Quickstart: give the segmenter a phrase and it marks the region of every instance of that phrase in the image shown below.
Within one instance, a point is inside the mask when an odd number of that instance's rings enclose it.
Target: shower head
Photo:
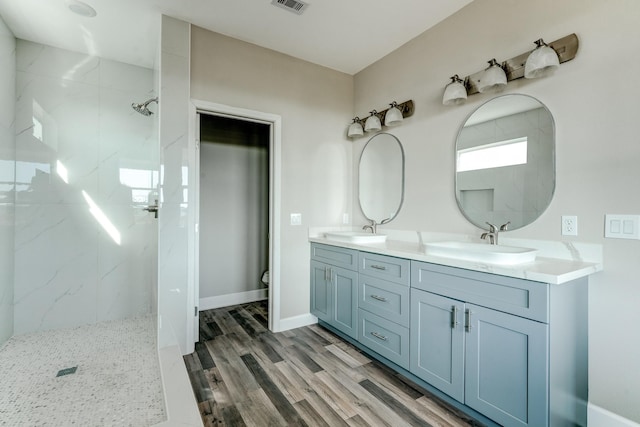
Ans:
[[[158,103],[158,97],[147,100],[143,103],[135,103],[135,102],[131,104],[132,108],[137,112],[145,116],[149,116],[153,114],[153,112],[148,109],[148,105],[152,102],[154,102]]]

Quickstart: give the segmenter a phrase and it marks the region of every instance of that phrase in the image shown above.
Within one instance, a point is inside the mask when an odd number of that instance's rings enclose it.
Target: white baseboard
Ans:
[[[268,289],[260,289],[258,290],[248,291],[224,295],[212,297],[199,298],[199,311],[231,306],[232,305],[243,304],[261,300],[268,299]]]
[[[280,319],[278,326],[278,330],[273,332],[280,332],[301,327],[306,326],[317,323],[318,318],[309,313],[301,315],[287,318]]]
[[[625,418],[589,402],[587,410],[588,427],[640,427],[640,424]]]

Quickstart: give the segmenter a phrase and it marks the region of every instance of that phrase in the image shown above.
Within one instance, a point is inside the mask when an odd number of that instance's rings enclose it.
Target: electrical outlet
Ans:
[[[344,212],[342,221],[344,225],[350,224],[349,223],[349,214]]]
[[[571,236],[578,236],[578,223],[577,216],[562,216],[562,235]]]

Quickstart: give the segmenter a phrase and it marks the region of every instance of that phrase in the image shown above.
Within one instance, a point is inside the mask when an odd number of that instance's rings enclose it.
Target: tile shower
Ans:
[[[126,425],[154,424],[166,418],[157,355],[157,219],[141,209],[158,198],[159,173],[157,116],[145,117],[134,111],[130,105],[155,96],[153,70],[15,39],[15,120],[7,125],[2,121],[2,131],[9,130],[16,138],[3,138],[0,152],[4,174],[8,165],[15,169],[5,188],[0,204],[11,223],[1,224],[3,250],[11,245],[11,257],[4,257],[3,268],[10,258],[12,277],[2,277],[1,302],[2,320],[11,317],[14,327],[0,331],[0,367],[6,380],[11,372],[20,373],[7,391],[0,386],[0,413],[19,424],[26,422],[25,413],[63,422],[79,421],[87,425],[98,422],[82,413],[86,403],[87,393],[100,401],[101,419],[108,424],[114,415]],[[76,373],[55,379],[58,370],[77,366]],[[123,422],[129,405],[135,421]],[[29,399],[34,393],[44,398],[31,405]],[[11,90],[0,88],[13,101]],[[12,47],[2,43],[2,54]],[[2,119],[12,116],[3,110]],[[36,408],[47,409],[38,416]],[[108,404],[112,401],[120,410]]]
[[[153,70],[66,51],[17,39],[16,167],[14,333],[19,334],[44,330],[70,327],[152,313],[155,299],[153,290],[156,249],[156,227],[154,217],[141,210],[153,197],[158,178],[157,141],[153,119],[138,114],[130,108],[131,103],[149,98],[153,93]]]

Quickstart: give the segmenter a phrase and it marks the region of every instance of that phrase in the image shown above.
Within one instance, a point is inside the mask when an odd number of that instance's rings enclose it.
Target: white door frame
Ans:
[[[270,281],[268,290],[269,308],[268,322],[270,330],[276,332],[280,330],[280,288],[281,200],[281,116],[273,114],[246,109],[195,99],[191,99],[189,110],[189,151],[188,149],[189,179],[194,185],[189,185],[189,192],[194,191],[188,197],[195,202],[189,204],[188,212],[189,236],[193,236],[190,240],[188,254],[189,275],[188,280],[188,300],[194,302],[195,306],[199,306],[199,211],[200,167],[199,138],[200,126],[198,113],[208,114],[268,124],[271,130],[269,146],[270,150],[270,172],[269,187],[270,191],[269,204],[269,263]],[[191,312],[193,308],[189,307],[188,319],[190,319],[188,342],[197,342],[199,331],[198,316]]]

